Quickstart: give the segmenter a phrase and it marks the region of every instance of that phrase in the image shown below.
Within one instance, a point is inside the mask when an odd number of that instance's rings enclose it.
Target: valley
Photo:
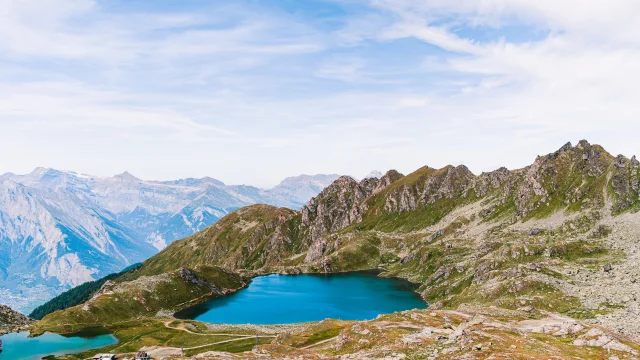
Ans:
[[[358,182],[348,177],[340,177],[299,211],[265,205],[252,205],[233,212],[197,234],[175,242],[136,269],[108,282],[86,303],[47,315],[32,327],[32,332],[70,333],[99,325],[109,330],[120,340],[118,352],[130,352],[142,347],[174,353],[182,341],[191,355],[213,351],[226,351],[207,356],[226,358],[280,357],[284,354],[311,358],[445,358],[485,358],[493,354],[509,358],[545,358],[551,355],[561,358],[637,358],[640,339],[638,303],[640,269],[636,266],[638,258],[640,164],[636,159],[610,155],[602,147],[582,141],[575,146],[568,144],[553,153],[536,158],[534,164],[519,170],[502,169],[476,176],[463,166],[435,169],[424,167],[406,176],[394,171]],[[382,277],[401,277],[419,285],[416,291],[429,305],[429,310],[406,310],[364,321],[329,320],[295,325],[212,325],[170,317],[179,310],[246,288],[253,277],[270,274],[336,273],[377,269]],[[263,338],[253,352],[256,331],[277,338]],[[217,337],[237,334],[236,341]],[[211,334],[212,340],[195,333]]]
[[[242,185],[227,185],[213,178],[185,179],[174,181],[147,181],[139,179],[126,172],[112,177],[99,177],[45,168],[38,168],[28,175],[3,174],[0,178],[0,294],[3,303],[26,313],[64,290],[121,270],[126,267],[149,258],[175,240],[189,236],[205,228],[235,209],[258,202],[297,209],[335,179],[337,175],[304,175],[285,179],[280,185],[268,190]]]

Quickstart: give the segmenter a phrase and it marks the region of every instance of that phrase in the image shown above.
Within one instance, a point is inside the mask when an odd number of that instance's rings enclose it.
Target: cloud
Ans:
[[[463,160],[476,172],[499,166],[524,166],[540,152],[552,151],[566,141],[587,138],[629,155],[636,151],[639,107],[635,88],[640,79],[640,5],[634,1],[582,2],[563,0],[335,0],[305,4],[294,2],[259,3],[248,1],[193,2],[177,8],[165,4],[80,0],[0,1],[0,151],[14,156],[4,156],[1,171],[26,172],[39,164],[101,175],[129,170],[146,179],[212,175],[229,182],[271,184],[290,174],[317,172],[363,174],[375,169],[397,168],[405,173],[424,165],[441,166]]]

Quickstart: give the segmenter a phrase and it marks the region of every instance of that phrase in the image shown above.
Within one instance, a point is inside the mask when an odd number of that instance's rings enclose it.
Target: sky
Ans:
[[[27,173],[40,166],[104,176],[128,171],[142,179],[157,180],[211,176],[230,184],[275,185],[284,177],[301,174],[334,173],[363,177],[372,170],[396,169],[407,174],[423,166],[467,165],[475,174],[501,167],[518,168],[531,164],[537,155],[553,152],[569,141],[588,140],[602,145],[613,154],[640,155],[640,2],[633,0],[580,1],[574,0],[178,0],[0,0],[0,172]]]

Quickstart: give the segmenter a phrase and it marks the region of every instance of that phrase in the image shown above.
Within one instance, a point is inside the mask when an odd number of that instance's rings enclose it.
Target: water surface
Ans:
[[[3,350],[0,354],[0,360],[38,360],[47,355],[61,355],[78,353],[111,345],[118,342],[116,338],[112,335],[106,334],[88,337],[89,336],[64,336],[50,333],[46,333],[40,336],[32,338],[28,338],[29,332],[22,332],[20,333],[13,333],[0,336],[3,343]]]
[[[175,315],[179,318],[196,320],[209,323],[242,324],[278,324],[317,321],[329,318],[355,320],[375,319],[376,315],[417,308],[426,308],[426,303],[414,292],[415,286],[405,280],[381,278],[370,272],[354,272],[356,273],[317,275],[271,275],[254,278],[249,287],[229,296],[217,298],[182,311]]]

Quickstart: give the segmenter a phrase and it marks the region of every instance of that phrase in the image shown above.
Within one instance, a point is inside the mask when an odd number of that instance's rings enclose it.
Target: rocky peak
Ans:
[[[375,178],[380,179],[383,175],[380,171],[376,170],[372,171],[368,174],[368,175],[364,177],[364,179],[373,178]]]
[[[640,164],[634,155],[630,160],[622,155],[618,155],[615,160],[611,171],[610,180],[610,184],[613,191],[613,206],[612,211],[616,214],[631,208],[640,202]]]
[[[385,175],[381,177],[376,188],[374,189],[374,193],[377,193],[383,190],[388,187],[394,182],[398,180],[404,176],[404,175],[393,169],[388,171]]]
[[[313,241],[327,233],[336,231],[346,227],[355,222],[362,220],[358,205],[367,197],[372,194],[373,191],[377,186],[380,180],[373,178],[366,179],[359,183],[349,176],[341,176],[328,187],[323,190],[319,195],[310,200],[308,204],[302,208],[301,212],[303,225],[310,227]]]
[[[482,197],[495,190],[501,190],[505,193],[511,193],[504,187],[508,184],[512,174],[507,168],[503,167],[491,172],[484,172],[476,178],[472,182],[471,188],[475,191],[476,195]]]
[[[449,166],[437,170],[426,166],[405,177],[394,186],[387,195],[385,206],[385,210],[389,212],[398,212],[411,211],[446,198],[451,199],[466,192],[472,181],[475,177],[466,166],[461,165],[457,167]]]
[[[602,191],[596,193],[594,185],[601,182],[597,179],[605,179],[607,170],[613,161],[613,157],[598,145],[592,145],[582,139],[575,148],[568,143],[555,152],[544,156],[538,156],[535,162],[523,170],[523,174],[515,198],[517,210],[520,215],[525,215],[537,208],[553,204],[557,207],[573,205],[579,208],[601,206],[604,202]]]
[[[141,181],[140,179],[136,177],[129,173],[129,172],[126,171],[121,174],[115,175],[114,178],[115,179],[122,182],[136,182]]]
[[[436,172],[433,177],[429,178],[426,183],[422,198],[425,203],[433,203],[444,198],[453,198],[463,192],[467,188],[468,188],[475,176],[465,165],[460,165],[456,167],[450,166],[445,167],[443,173]]]
[[[361,222],[368,209],[368,205],[364,200],[376,192],[382,190],[402,175],[395,171],[389,171],[382,179],[372,178],[367,178],[358,183],[353,178],[346,176],[341,177],[315,197],[301,210],[302,218],[302,225],[308,229],[311,236],[310,246],[305,261],[310,262],[320,259],[323,255],[327,247],[327,235],[345,228],[352,224]]]

